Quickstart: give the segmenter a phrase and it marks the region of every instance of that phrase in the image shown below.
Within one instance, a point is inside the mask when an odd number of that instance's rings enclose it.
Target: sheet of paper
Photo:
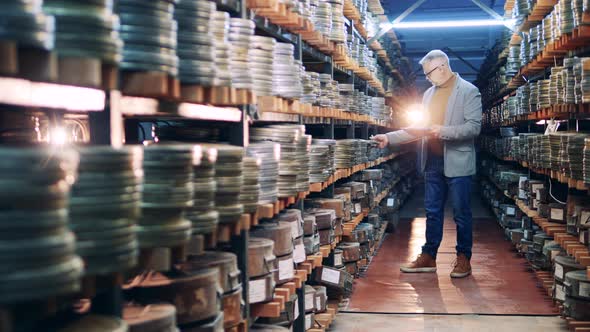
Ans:
[[[322,272],[322,280],[333,284],[339,284],[340,275],[340,271],[324,268]]]

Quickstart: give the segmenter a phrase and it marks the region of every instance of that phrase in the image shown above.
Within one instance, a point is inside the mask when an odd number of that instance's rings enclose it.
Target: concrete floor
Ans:
[[[424,331],[449,332],[474,331],[481,332],[488,331],[492,332],[531,331],[539,332],[544,331],[567,331],[565,321],[557,316],[549,315],[535,316],[459,314],[444,314],[447,312],[433,312],[429,314],[411,313],[368,313],[361,310],[357,312],[340,312],[330,330],[339,332],[394,331]],[[424,217],[422,184],[421,184],[400,213],[402,219]],[[488,209],[483,205],[475,186],[472,204],[474,218],[489,218],[490,214]],[[452,209],[447,201],[447,211],[446,216],[452,217]],[[379,255],[391,255],[391,253],[384,252],[385,248],[381,248]],[[369,268],[369,274],[373,265],[380,260],[375,259]],[[353,303],[349,310],[356,311]],[[379,302],[379,298],[375,298],[374,302]],[[497,232],[501,232],[500,227]]]
[[[568,331],[564,320],[558,317],[512,316],[453,315],[393,314],[339,313],[329,331],[348,332],[458,332],[519,332],[526,331],[545,332]]]

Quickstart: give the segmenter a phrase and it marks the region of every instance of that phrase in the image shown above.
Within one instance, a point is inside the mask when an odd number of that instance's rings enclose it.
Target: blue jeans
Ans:
[[[424,174],[425,182],[425,207],[427,220],[426,231],[426,243],[422,248],[422,253],[427,253],[436,258],[439,247],[443,236],[444,212],[447,196],[451,195],[454,216],[457,232],[457,240],[456,251],[463,254],[470,259],[472,254],[472,245],[473,241],[472,230],[471,193],[471,176],[455,177],[448,178],[444,176],[444,160],[442,156],[428,156]]]

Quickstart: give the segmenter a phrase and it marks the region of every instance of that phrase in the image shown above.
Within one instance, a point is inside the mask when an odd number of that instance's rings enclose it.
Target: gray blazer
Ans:
[[[444,142],[444,174],[448,177],[470,176],[476,174],[476,156],[474,142],[474,138],[479,135],[481,128],[482,108],[480,91],[475,86],[463,79],[457,73],[457,79],[452,93],[449,98],[443,126],[440,133],[440,137]],[[403,130],[387,133],[388,140],[390,145],[397,145],[412,141],[420,140],[418,145],[419,151],[418,155],[420,170],[424,172],[427,156],[427,138],[418,138]],[[426,107],[437,89],[434,85],[424,93],[422,103]]]

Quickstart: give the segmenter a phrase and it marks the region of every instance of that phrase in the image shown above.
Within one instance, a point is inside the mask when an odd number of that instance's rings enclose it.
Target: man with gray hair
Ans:
[[[419,166],[424,173],[425,185],[426,243],[422,248],[422,252],[415,261],[401,267],[402,272],[436,272],[436,256],[443,236],[444,210],[447,197],[451,196],[454,218],[457,227],[457,256],[451,274],[452,278],[462,278],[471,274],[472,236],[471,188],[472,175],[476,174],[476,158],[474,139],[480,134],[482,112],[481,97],[479,90],[450,69],[448,56],[440,50],[432,50],[420,61],[425,75],[432,86],[424,93],[422,104],[428,115],[428,129],[407,128],[382,135],[378,135],[373,138],[382,147],[420,140]]]

